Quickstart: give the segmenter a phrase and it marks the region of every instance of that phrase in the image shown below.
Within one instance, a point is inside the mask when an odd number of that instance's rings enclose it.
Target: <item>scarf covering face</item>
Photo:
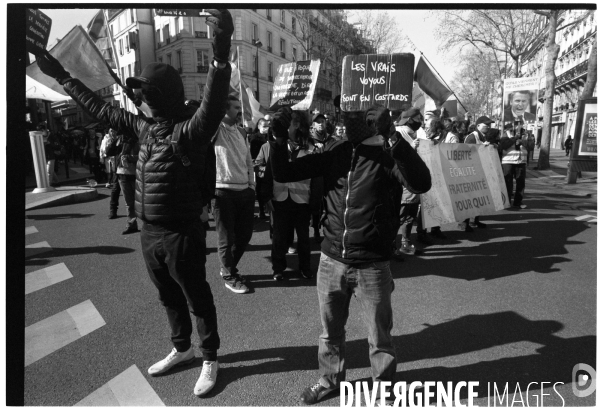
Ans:
[[[375,134],[375,127],[369,127],[365,119],[365,113],[361,111],[359,112],[348,112],[344,113],[344,124],[346,128],[346,134],[349,141],[354,144],[357,144],[370,137]]]

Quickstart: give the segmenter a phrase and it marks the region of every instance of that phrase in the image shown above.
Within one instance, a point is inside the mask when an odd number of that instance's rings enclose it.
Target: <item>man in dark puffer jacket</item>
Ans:
[[[209,69],[203,101],[199,109],[186,105],[182,80],[174,67],[160,63],[153,63],[147,66],[140,76],[126,79],[130,88],[141,88],[144,100],[152,111],[153,120],[112,107],[67,72],[58,61],[48,53],[38,59],[38,64],[42,72],[56,79],[76,102],[101,121],[115,129],[139,137],[141,148],[136,167],[136,185],[135,204],[136,214],[144,223],[141,235],[142,250],[149,275],[159,292],[159,297],[167,312],[172,331],[171,336],[174,348],[166,358],[150,367],[148,371],[150,375],[159,375],[177,365],[192,362],[195,357],[191,342],[192,324],[189,311],[195,315],[204,361],[202,371],[194,389],[196,396],[203,396],[214,387],[218,370],[217,353],[220,343],[217,327],[217,318],[211,289],[206,281],[205,262],[205,239],[200,218],[204,206],[211,199],[202,199],[202,179],[205,174],[205,163],[210,142],[224,116],[232,68],[228,62],[233,26],[232,18],[228,10],[211,10],[206,22],[214,29],[215,37],[213,43],[214,60]],[[131,100],[136,98],[129,88],[127,94]]]
[[[389,266],[391,251],[390,245],[394,237],[394,215],[398,213],[393,204],[392,191],[400,184],[413,193],[424,193],[431,188],[431,178],[428,168],[406,140],[397,135],[395,145],[388,150],[384,149],[382,136],[376,134],[376,130],[390,130],[392,123],[388,108],[374,106],[366,114],[359,112],[344,113],[348,140],[340,140],[326,146],[323,152],[299,158],[292,162],[288,161],[286,142],[290,116],[288,108],[280,109],[273,117],[273,133],[277,141],[272,147],[270,160],[274,178],[280,182],[290,182],[323,176],[325,196],[324,238],[317,278],[317,289],[323,332],[320,338],[318,355],[320,377],[319,382],[303,391],[300,399],[307,404],[313,404],[338,387],[345,378],[344,348],[345,344],[345,325],[352,293],[361,301],[364,319],[369,331],[368,340],[373,381],[392,382],[396,369],[396,356],[391,335],[393,319],[391,296],[394,286]]]

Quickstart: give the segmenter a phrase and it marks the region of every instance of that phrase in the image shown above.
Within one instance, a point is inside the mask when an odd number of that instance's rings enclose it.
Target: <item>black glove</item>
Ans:
[[[226,9],[205,9],[211,16],[206,18],[206,24],[213,28],[215,36],[212,44],[214,59],[220,63],[226,63],[229,61],[229,57],[231,42],[231,37],[234,31],[233,21],[230,12]]]
[[[142,101],[139,96],[136,95],[132,89],[126,86],[122,86],[124,92],[129,99],[138,107],[141,105]]]
[[[280,139],[287,140],[289,136],[288,135],[288,130],[290,126],[292,117],[292,111],[288,106],[281,108],[274,114],[271,122],[272,126],[272,131],[275,138]]]
[[[70,73],[66,71],[59,61],[55,58],[46,50],[45,53],[39,56],[36,61],[38,66],[42,72],[48,76],[52,77],[57,80],[59,84],[63,85],[65,81],[71,78]]]

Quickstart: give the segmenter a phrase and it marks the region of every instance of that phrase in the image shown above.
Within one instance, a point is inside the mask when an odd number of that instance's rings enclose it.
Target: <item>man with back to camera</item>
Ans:
[[[147,371],[152,376],[164,373],[177,365],[193,362],[195,357],[191,342],[192,324],[189,311],[195,315],[203,358],[202,370],[194,388],[194,395],[204,396],[215,386],[218,369],[217,352],[220,345],[216,312],[210,287],[206,281],[204,229],[200,221],[203,203],[200,186],[206,163],[206,153],[224,115],[231,74],[231,67],[228,60],[234,26],[230,13],[226,10],[209,9],[206,21],[214,30],[213,50],[214,58],[208,72],[203,101],[199,109],[186,106],[183,83],[177,71],[165,63],[150,63],[139,76],[127,78],[126,84],[131,88],[141,88],[143,99],[152,111],[153,121],[112,106],[71,76],[54,57],[47,53],[39,58],[37,62],[42,72],[56,79],[74,100],[101,121],[120,131],[137,136],[141,144],[136,170],[135,211],[144,224],[141,235],[142,251],[150,278],[158,290],[160,301],[165,307],[171,328],[171,338],[174,348],[166,358],[151,366]],[[126,92],[131,100],[137,99],[130,88]]]
[[[380,106],[375,106],[366,112],[346,112],[344,120],[349,140],[340,140],[326,146],[323,152],[288,161],[287,143],[291,112],[287,107],[279,110],[273,117],[273,133],[277,143],[273,144],[270,160],[274,178],[281,182],[292,182],[320,176],[324,177],[325,194],[324,239],[321,246],[321,255],[317,278],[317,289],[323,332],[320,338],[318,355],[320,379],[316,384],[305,389],[300,396],[304,404],[314,404],[338,387],[346,379],[345,356],[345,326],[348,316],[348,307],[353,293],[362,304],[363,317],[369,331],[368,338],[373,380],[393,383],[397,362],[391,334],[393,318],[391,295],[394,285],[389,265],[391,250],[390,244],[395,236],[392,226],[395,213],[392,196],[397,184],[406,185],[414,192],[423,193],[431,188],[431,178],[428,168],[408,142],[396,135],[396,143],[391,149],[385,150],[383,140],[376,130],[389,130],[392,126],[389,110]]]
[[[516,119],[521,119],[526,122],[531,121],[535,121],[536,117],[535,115],[526,111],[531,103],[531,92],[527,90],[523,90],[510,93],[509,98],[509,105],[504,107],[504,122],[509,122],[513,123]]]

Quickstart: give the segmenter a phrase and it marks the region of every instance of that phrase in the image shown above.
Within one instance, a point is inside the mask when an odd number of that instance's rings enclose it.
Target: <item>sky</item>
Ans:
[[[434,37],[434,29],[439,23],[431,14],[430,10],[389,10],[388,12],[398,23],[404,34],[409,36],[414,45],[423,53],[446,82],[450,83],[456,69],[456,65],[444,60],[437,50],[437,42]],[[56,38],[61,38],[65,35],[77,24],[81,25],[85,28],[89,22],[99,10],[97,9],[77,9],[73,8],[68,10],[48,9],[39,9],[49,16],[53,21],[49,40],[49,47],[56,42]],[[414,52],[416,62],[420,54],[419,52]],[[65,8],[73,5],[65,2]]]

